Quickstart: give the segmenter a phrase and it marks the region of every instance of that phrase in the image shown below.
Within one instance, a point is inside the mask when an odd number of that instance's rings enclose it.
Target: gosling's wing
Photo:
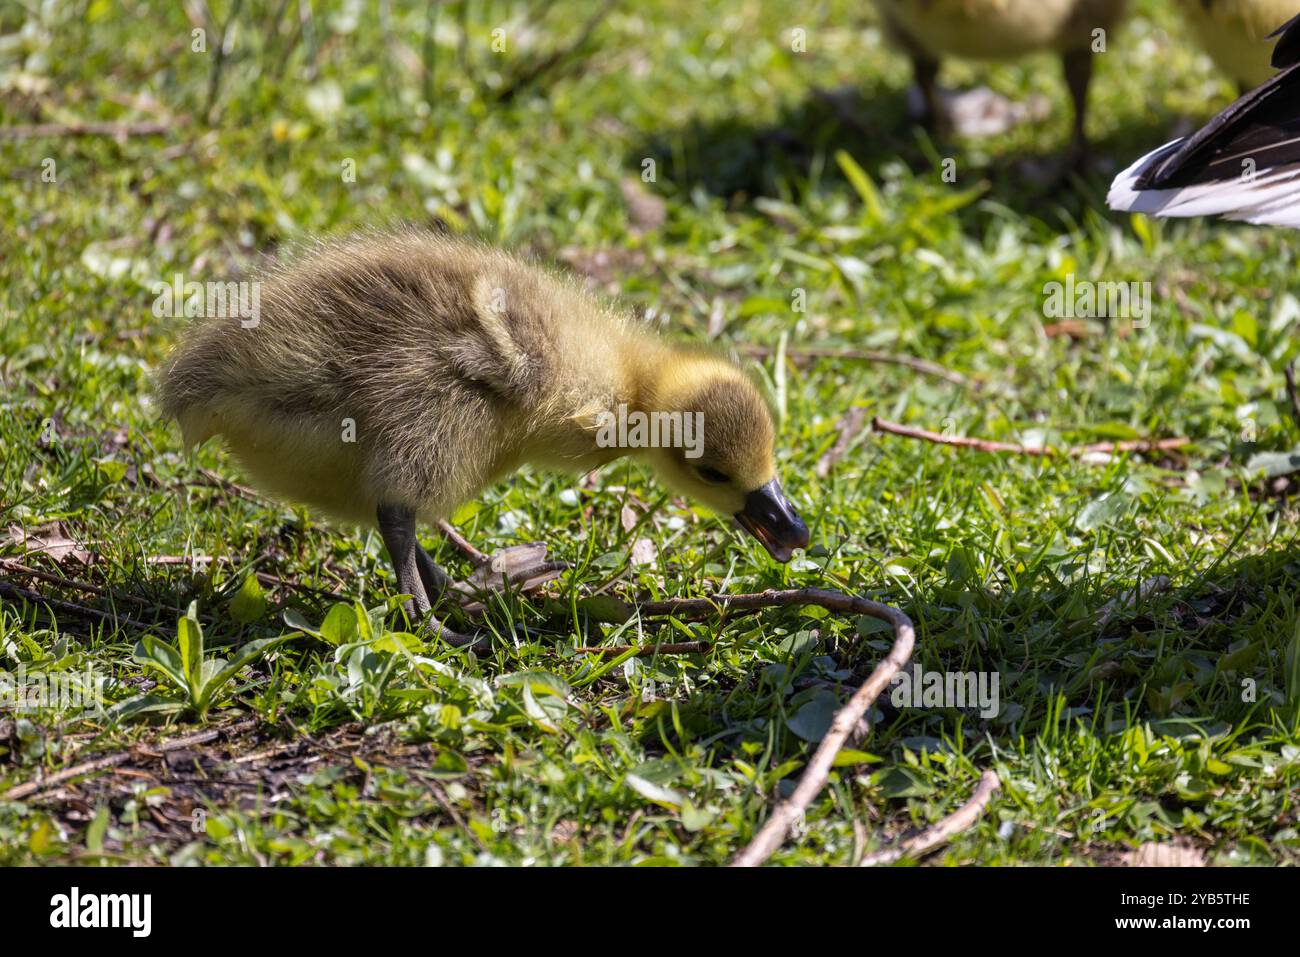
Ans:
[[[438,350],[462,381],[506,403],[527,407],[537,404],[550,389],[556,363],[548,331],[549,316],[554,310],[548,280],[516,264],[490,263],[469,282],[468,295],[473,318],[442,335]]]
[[[1285,64],[1285,70],[1237,100],[1190,138],[1173,141],[1139,159],[1114,179],[1106,201],[1112,209],[1178,217],[1217,215],[1227,219],[1300,228],[1300,15],[1283,26],[1274,54],[1274,65]]]

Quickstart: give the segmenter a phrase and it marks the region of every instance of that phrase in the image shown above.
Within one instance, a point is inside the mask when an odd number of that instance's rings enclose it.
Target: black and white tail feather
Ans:
[[[1234,102],[1190,138],[1176,140],[1142,157],[1114,178],[1106,201],[1113,210],[1147,213],[1162,217],[1220,216],[1228,220],[1300,228],[1300,16],[1296,16],[1269,36],[1278,36],[1271,64],[1282,71]]]

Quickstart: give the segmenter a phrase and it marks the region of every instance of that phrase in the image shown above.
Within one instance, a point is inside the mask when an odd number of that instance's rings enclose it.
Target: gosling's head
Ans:
[[[646,411],[652,419],[660,414],[660,448],[645,448],[645,457],[665,485],[723,515],[733,516],[737,523],[757,539],[777,561],[788,562],[794,550],[808,547],[809,530],[784,494],[775,472],[774,449],[775,429],[771,412],[759,389],[746,373],[724,358],[707,352],[676,351],[656,368],[646,398]],[[662,441],[665,424],[674,431],[680,421],[680,435],[673,431],[671,441]]]

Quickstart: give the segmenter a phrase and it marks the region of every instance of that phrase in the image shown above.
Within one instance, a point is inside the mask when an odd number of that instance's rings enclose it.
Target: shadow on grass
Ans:
[[[1021,215],[1045,222],[1056,229],[1078,221],[1087,208],[1104,210],[1104,197],[1113,174],[1168,139],[1180,119],[1172,114],[1149,114],[1149,122],[1129,125],[1093,143],[1087,176],[1081,177],[1066,167],[1067,117],[1059,110],[1035,125],[1059,145],[1052,153],[1012,153],[1003,144],[1011,135],[980,140],[931,138],[908,114],[905,90],[874,86],[854,89],[813,90],[804,100],[784,110],[776,122],[759,126],[740,114],[649,133],[624,157],[627,167],[639,170],[645,158],[653,158],[665,178],[687,194],[699,189],[738,208],[761,196],[799,199],[800,184],[820,180],[849,187],[832,156],[842,149],[878,183],[885,165],[902,161],[916,177],[939,176],[941,159],[954,156],[962,170],[957,189],[983,179],[990,185],[986,197]],[[993,215],[975,204],[958,212],[964,232],[980,233]],[[990,154],[990,161],[966,167],[966,156]]]
[[[1132,582],[1099,592],[1087,582],[1064,583],[1044,569],[1022,572],[1018,590],[997,594],[979,585],[927,588],[924,599],[902,606],[919,626],[911,665],[929,673],[998,673],[1000,689],[997,715],[981,716],[979,707],[895,707],[888,689],[876,703],[878,717],[868,749],[884,755],[890,747],[946,749],[943,738],[963,739],[967,749],[991,739],[1003,749],[1045,733],[1048,723],[1076,718],[1105,737],[1148,722],[1157,734],[1216,733],[1267,724],[1271,707],[1284,707],[1287,687],[1284,665],[1295,625],[1294,590],[1300,575],[1300,547],[1293,542],[1211,569],[1171,586],[1148,578],[1139,598]],[[820,693],[832,695],[838,707],[871,672],[889,645],[882,634],[841,640],[836,648],[821,640],[799,641],[784,660],[754,662],[749,674],[730,687],[699,694],[675,705],[673,719],[690,737],[708,737],[724,753],[768,745],[774,712],[785,714],[785,743],[774,752],[788,756],[798,749],[791,719]],[[661,738],[676,751],[690,744],[663,722],[645,729],[644,745]],[[751,718],[736,713],[736,691],[751,693]],[[791,615],[792,632],[801,621]]]

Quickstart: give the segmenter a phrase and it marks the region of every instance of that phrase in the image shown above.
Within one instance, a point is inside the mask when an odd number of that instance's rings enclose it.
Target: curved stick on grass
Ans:
[[[995,791],[1000,787],[1000,781],[995,771],[985,770],[982,775],[970,799],[957,810],[924,830],[889,847],[863,857],[858,866],[875,866],[893,863],[903,858],[920,856],[948,841],[953,836],[969,828],[983,812]]]
[[[43,605],[52,610],[66,611],[83,619],[96,620],[111,624],[117,627],[126,626],[142,632],[152,631],[158,627],[115,612],[106,612],[73,602],[46,596],[34,590],[23,588],[0,579],[0,600],[11,601],[21,601],[37,605]]]
[[[876,417],[871,424],[874,431],[927,441],[932,443],[971,449],[980,452],[1019,454],[1031,456],[1052,457],[1059,456],[1078,457],[1095,454],[1116,454],[1130,452],[1145,452],[1174,450],[1190,444],[1191,440],[1186,437],[1116,441],[1090,444],[1059,449],[1048,446],[1025,446],[1020,444],[945,435],[927,430],[904,425]]]
[[[835,714],[830,727],[811,758],[791,796],[778,804],[756,836],[731,862],[731,866],[757,866],[766,861],[784,842],[790,831],[817,795],[826,785],[835,756],[847,744],[859,738],[866,730],[861,719],[894,676],[910,659],[915,640],[914,626],[909,617],[901,611],[888,605],[826,589],[804,588],[735,595],[718,594],[705,598],[656,601],[639,605],[639,611],[646,616],[671,615],[699,618],[729,611],[804,605],[817,605],[837,613],[867,615],[887,622],[894,630],[895,640],[888,654],[876,667],[866,681]]]
[[[804,588],[809,602],[834,610],[865,614],[888,622],[894,628],[895,640],[889,654],[876,667],[867,680],[835,714],[830,727],[814,753],[791,796],[778,804],[756,836],[731,862],[731,866],[748,867],[760,865],[779,849],[797,821],[801,820],[808,806],[826,784],[836,754],[853,739],[863,717],[893,677],[909,661],[915,639],[913,624],[907,615],[897,609],[865,599],[849,597],[835,592]]]

